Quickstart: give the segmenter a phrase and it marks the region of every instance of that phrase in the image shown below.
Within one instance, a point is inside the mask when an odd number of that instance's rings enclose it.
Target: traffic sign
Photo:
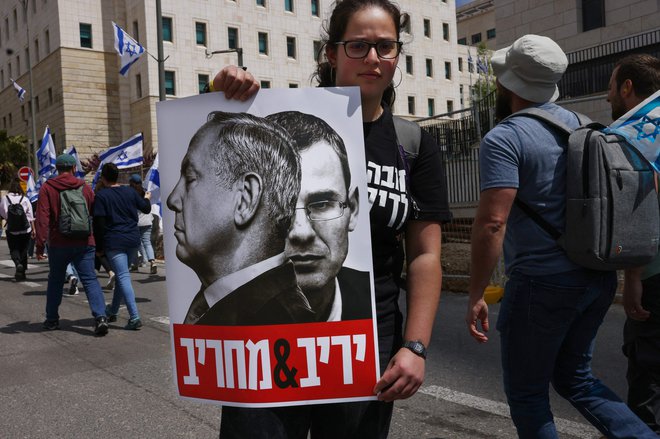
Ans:
[[[25,166],[24,166],[19,169],[18,174],[19,177],[22,181],[27,182],[32,171],[29,167]]]

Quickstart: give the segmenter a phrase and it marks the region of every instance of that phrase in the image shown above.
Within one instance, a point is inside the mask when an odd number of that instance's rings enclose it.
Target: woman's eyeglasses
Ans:
[[[367,41],[354,40],[350,41],[341,41],[334,43],[336,44],[344,46],[346,56],[353,59],[360,59],[367,56],[372,47],[374,47],[378,56],[383,59],[391,59],[396,58],[399,54],[403,43],[399,41],[384,40],[376,43],[367,42]]]

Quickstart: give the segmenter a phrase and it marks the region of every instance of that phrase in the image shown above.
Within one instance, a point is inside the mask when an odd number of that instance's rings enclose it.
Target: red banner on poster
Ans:
[[[377,380],[377,370],[373,324],[371,319],[339,322],[259,326],[210,326],[173,324],[177,382],[181,396],[217,401],[227,405],[267,406],[340,400],[373,396],[373,388]]]

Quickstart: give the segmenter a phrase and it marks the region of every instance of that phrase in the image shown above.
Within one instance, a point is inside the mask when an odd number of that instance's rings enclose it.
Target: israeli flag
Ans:
[[[120,57],[121,63],[121,67],[119,72],[122,76],[126,76],[131,65],[136,62],[145,51],[146,50],[128,34],[115,23],[111,22],[114,28],[114,34],[115,40],[114,47]]]
[[[151,197],[150,200],[153,207],[157,206],[157,209],[152,208],[152,212],[162,218],[162,206],[161,201],[160,180],[158,166],[159,168],[159,163],[158,154],[157,154],[152,165],[147,174],[146,179],[146,185],[145,190],[151,193]]]
[[[41,145],[37,152],[38,164],[39,164],[38,177],[38,186],[56,173],[55,160],[56,162],[56,151],[49,127],[47,126],[42,139]]]
[[[478,73],[480,73],[487,74],[488,72],[487,59],[484,57],[483,61],[482,58],[478,56],[477,61],[477,69]]]
[[[36,185],[33,176],[32,172],[30,172],[29,175],[27,185],[27,196],[31,203],[37,202],[39,194],[39,190]]]
[[[473,59],[469,50],[468,51],[468,69],[471,74],[474,68],[474,63]]]
[[[660,89],[655,93],[612,123],[605,131],[621,135],[647,159],[657,172],[660,172]]]
[[[17,93],[17,96],[20,102],[23,103],[25,98],[26,92],[25,90],[12,79],[10,77],[10,80]]]
[[[120,169],[129,168],[143,164],[143,136],[141,132],[140,134],[135,135],[118,146],[112,147],[99,155],[100,163],[93,180],[93,186],[94,188],[100,176],[101,169],[105,163],[113,163]]]
[[[74,157],[76,161],[76,168],[75,175],[77,178],[84,179],[85,173],[83,170],[78,154],[75,148],[76,147],[72,145],[69,149],[64,152]]]

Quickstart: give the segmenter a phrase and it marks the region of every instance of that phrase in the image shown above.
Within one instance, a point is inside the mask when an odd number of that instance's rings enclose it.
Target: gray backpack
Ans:
[[[529,108],[516,113],[511,117],[526,116],[540,120],[549,125],[557,132],[568,138],[567,149],[565,229],[563,235],[529,206],[517,198],[514,203],[556,240],[570,260],[585,268],[606,271],[630,268],[647,264],[658,254],[660,227],[660,211],[654,170],[638,151],[619,135],[603,133],[603,125],[591,122],[584,116],[576,114],[582,126],[573,130],[546,111],[536,108]]]

